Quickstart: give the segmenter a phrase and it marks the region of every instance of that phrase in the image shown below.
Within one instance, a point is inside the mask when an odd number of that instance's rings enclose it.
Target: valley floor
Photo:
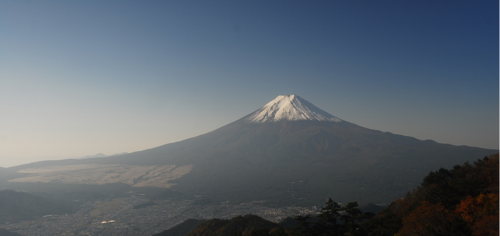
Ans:
[[[28,221],[0,224],[0,227],[26,236],[35,235],[43,236],[64,235],[119,235],[124,236],[131,235],[150,235],[163,231],[183,222],[187,219],[210,219],[214,218],[227,219],[238,215],[253,214],[258,215],[268,220],[277,222],[286,217],[301,214],[309,214],[317,211],[316,207],[307,208],[300,207],[271,208],[262,205],[258,202],[253,202],[234,205],[228,202],[224,202],[216,205],[194,205],[192,201],[176,201],[166,200],[154,201],[155,205],[148,206],[143,208],[136,209],[132,207],[149,202],[143,195],[133,195],[129,197],[112,199],[104,201],[89,202],[82,204],[75,213],[64,215],[53,215],[41,217]]]

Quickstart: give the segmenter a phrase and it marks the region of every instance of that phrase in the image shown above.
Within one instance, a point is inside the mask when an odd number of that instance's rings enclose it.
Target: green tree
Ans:
[[[315,225],[319,234],[317,235],[329,235],[334,236],[341,235],[342,230],[339,224],[339,220],[341,216],[340,211],[342,211],[341,206],[330,198],[326,202],[326,206],[320,209],[320,213],[321,212],[318,216],[319,219]]]
[[[361,226],[362,232],[360,235],[375,236],[392,236],[398,232],[402,226],[402,219],[397,216],[391,209],[387,208],[378,214],[377,216],[363,222]]]
[[[294,217],[297,221],[298,225],[293,232],[293,236],[330,236],[363,235],[363,231],[360,229],[360,225],[364,220],[372,218],[375,214],[371,213],[363,213],[358,207],[357,202],[351,202],[342,207],[341,205],[330,198],[326,201],[326,206],[321,208],[320,212],[317,216],[317,221],[312,221],[310,215]]]
[[[296,219],[298,225],[297,226],[294,230],[293,233],[294,236],[313,236],[317,235],[312,225],[314,224],[311,221],[311,214],[310,216],[309,214],[304,216],[298,215],[295,217],[295,221]]]
[[[283,226],[281,224],[281,226],[271,229],[272,230],[268,232],[270,232],[270,236],[287,236],[290,234],[287,234]]]

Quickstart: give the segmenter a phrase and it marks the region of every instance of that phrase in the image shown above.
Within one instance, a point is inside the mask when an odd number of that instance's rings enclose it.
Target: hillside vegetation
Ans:
[[[252,233],[263,229],[266,232],[268,232],[270,228],[274,228],[278,226],[278,224],[265,220],[258,216],[254,215],[246,215],[244,216],[239,216],[235,217],[230,220],[226,220],[216,219],[210,220],[200,225],[194,230],[185,235],[188,236],[226,236],[245,235],[249,235]]]
[[[160,233],[155,234],[152,236],[183,236],[197,228],[202,223],[206,222],[206,220],[190,219],[188,219],[182,223],[171,228]]]
[[[317,216],[313,217],[309,215],[295,217],[298,226],[286,228],[283,224],[276,224],[265,220],[259,217],[250,215],[236,217],[230,220],[222,220],[216,219],[205,222],[187,235],[192,236],[228,235],[255,236],[322,236],[348,235],[363,236],[407,236],[411,235],[434,236],[449,235],[478,236],[497,236],[499,232],[499,199],[498,195],[499,155],[495,154],[478,160],[472,164],[457,165],[450,169],[440,169],[429,173],[418,187],[402,198],[392,202],[390,206],[375,216],[373,213],[362,213],[355,201],[342,206],[330,198]]]
[[[441,169],[432,172],[426,176],[420,186],[411,192],[407,193],[405,197],[394,202],[385,210],[372,220],[365,223],[363,228],[369,236],[383,236],[396,235],[400,236],[411,235],[471,235],[475,236],[484,235],[499,235],[499,188],[499,155],[495,154],[470,164],[457,165],[451,169]]]

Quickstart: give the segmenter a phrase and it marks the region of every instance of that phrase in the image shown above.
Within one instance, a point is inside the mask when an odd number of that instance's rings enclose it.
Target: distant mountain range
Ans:
[[[88,155],[77,159],[97,158],[104,157],[112,156],[116,156],[121,155],[128,154],[128,152],[121,152],[123,153],[118,153],[111,155],[106,155],[102,153],[100,153],[93,155]]]
[[[498,150],[442,144],[429,140],[424,141],[411,137],[364,128],[331,115],[296,95],[281,95],[256,111],[236,121],[211,132],[196,137],[146,150],[122,155],[78,160],[51,161],[34,163],[10,168],[10,170],[30,174],[30,178],[11,180],[20,182],[33,181],[80,183],[70,175],[91,176],[104,176],[99,180],[118,181],[133,185],[140,182],[141,186],[164,187],[180,192],[187,196],[201,196],[208,200],[241,202],[257,200],[266,201],[270,204],[285,205],[289,204],[320,205],[328,196],[340,202],[357,201],[361,203],[388,203],[402,196],[417,185],[426,174],[441,167],[447,167],[473,160],[498,152]],[[96,165],[103,170],[97,174]]]

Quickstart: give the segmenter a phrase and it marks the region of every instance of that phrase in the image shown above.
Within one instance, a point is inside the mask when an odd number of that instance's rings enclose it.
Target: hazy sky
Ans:
[[[6,167],[39,160],[78,157],[100,153],[110,154],[143,150],[206,133],[249,114],[281,94],[296,94],[335,116],[365,127],[444,143],[499,149],[499,1],[185,1],[101,1],[29,1],[0,0],[0,166]]]

